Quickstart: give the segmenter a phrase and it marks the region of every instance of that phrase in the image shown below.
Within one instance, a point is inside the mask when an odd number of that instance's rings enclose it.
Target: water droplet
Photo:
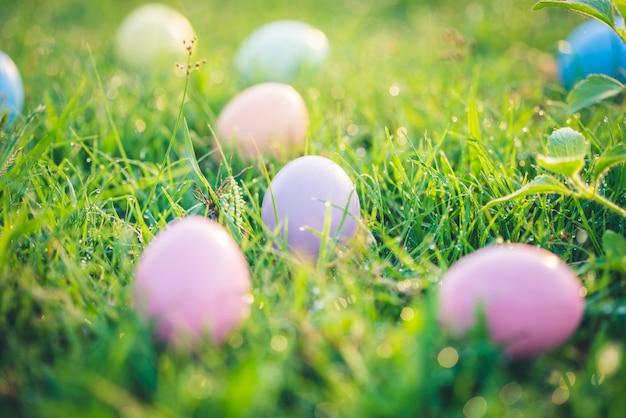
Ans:
[[[440,365],[445,368],[452,368],[458,363],[459,357],[457,350],[452,347],[446,347],[440,351],[437,357],[437,360]]]

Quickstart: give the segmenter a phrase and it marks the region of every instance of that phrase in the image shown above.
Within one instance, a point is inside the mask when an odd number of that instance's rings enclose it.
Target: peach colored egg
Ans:
[[[503,347],[509,354],[519,357],[533,357],[555,348],[565,342],[577,329],[584,311],[584,299],[581,294],[582,286],[575,272],[553,253],[526,244],[508,244],[484,248],[464,257],[452,266],[443,277],[440,290],[438,316],[440,324],[454,336],[461,336],[476,325],[479,312],[484,313],[488,332],[494,343]]]
[[[224,227],[213,221],[199,216],[190,216],[172,222],[149,243],[140,259],[135,273],[134,300],[136,308],[141,315],[155,324],[158,337],[175,345],[182,343],[192,343],[207,335],[216,343],[222,342],[242,321],[247,315],[249,307],[247,300],[251,286],[247,263],[239,247]]]
[[[279,157],[285,155],[290,155],[303,147],[307,132],[308,122],[308,113],[304,101],[298,92],[292,87],[286,84],[272,82],[259,84],[246,89],[236,96],[224,107],[217,120],[217,133],[218,139],[227,153],[234,149],[242,158],[247,159],[255,158],[259,155]]]

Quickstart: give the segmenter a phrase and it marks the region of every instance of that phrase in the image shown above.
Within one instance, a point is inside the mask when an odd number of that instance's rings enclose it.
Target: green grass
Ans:
[[[568,116],[564,92],[548,75],[554,47],[581,19],[562,11],[531,11],[533,1],[483,0],[468,4],[455,1],[215,1],[170,3],[191,18],[199,39],[197,55],[208,62],[191,76],[183,112],[201,172],[215,190],[231,172],[244,192],[244,235],[236,236],[250,265],[254,300],[250,317],[222,348],[206,343],[192,351],[176,351],[157,342],[132,308],[130,291],[136,262],[146,244],[167,222],[187,214],[206,214],[207,208],[193,196],[197,185],[207,192],[189,163],[184,123],[174,132],[186,80],[171,73],[143,77],[118,66],[111,45],[118,22],[140,2],[22,1],[0,0],[0,46],[20,67],[26,90],[26,115],[2,129],[1,155],[14,157],[0,181],[0,416],[201,417],[211,416],[326,417],[438,416],[457,417],[621,417],[626,406],[626,363],[623,359],[626,303],[626,267],[609,263],[602,242],[606,230],[626,234],[626,220],[596,203],[553,195],[533,196],[481,210],[488,201],[513,192],[541,172],[534,159],[551,130],[568,125],[584,133],[591,142],[590,160],[609,145],[623,141],[625,112],[620,98]],[[268,183],[262,165],[234,160],[229,170],[212,159],[211,129],[222,106],[244,87],[231,68],[238,44],[257,26],[278,18],[298,18],[322,29],[330,39],[333,53],[323,70],[292,83],[308,104],[311,122],[306,153],[324,155],[341,164],[358,186],[363,224],[358,243],[327,258],[316,268],[301,266],[271,248],[260,221],[260,203]],[[450,339],[435,323],[437,283],[454,261],[479,248],[505,241],[530,243],[555,252],[578,272],[588,290],[586,314],[578,331],[565,345],[532,361],[511,360],[492,347],[481,330],[460,341]],[[618,206],[626,207],[626,166],[615,166],[603,179],[601,192]],[[269,159],[265,167],[271,177],[287,162]],[[446,354],[457,352],[459,362],[447,369]]]

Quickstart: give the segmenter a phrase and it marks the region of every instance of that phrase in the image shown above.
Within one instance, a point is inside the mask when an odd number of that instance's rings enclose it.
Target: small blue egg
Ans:
[[[0,114],[9,111],[9,122],[13,120],[14,116],[22,111],[24,99],[24,93],[22,81],[17,67],[11,58],[0,50]]]
[[[626,71],[624,67],[626,60],[626,48],[624,43],[616,33],[607,25],[596,20],[589,20],[578,27],[569,35],[567,39],[559,43],[559,50],[557,58],[560,82],[568,90],[578,81],[591,74],[603,74],[617,79],[626,82]]]

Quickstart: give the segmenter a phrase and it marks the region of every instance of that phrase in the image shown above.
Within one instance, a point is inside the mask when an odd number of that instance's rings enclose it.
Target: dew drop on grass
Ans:
[[[186,387],[187,391],[192,398],[199,399],[205,399],[212,393],[213,389],[213,383],[205,376],[198,374],[194,374],[188,381]]]
[[[276,335],[271,338],[270,344],[273,351],[280,352],[284,351],[287,347],[288,343],[287,338],[282,335]]]
[[[502,388],[499,394],[500,400],[506,405],[510,406],[516,403],[522,398],[523,392],[522,386],[518,383],[514,381],[506,384]]]
[[[552,402],[556,405],[561,405],[565,403],[569,398],[570,392],[569,394],[569,389],[561,387],[557,387],[554,391],[551,398]]]
[[[591,381],[592,385],[597,386],[601,385],[604,381],[606,376],[602,373],[594,373],[591,377]]]
[[[614,343],[609,343],[602,348],[598,355],[597,360],[597,368],[598,372],[604,375],[610,375],[614,373],[618,368],[621,362],[622,353],[618,345]]]
[[[459,357],[457,350],[452,347],[446,347],[440,351],[437,357],[437,360],[440,366],[446,368],[452,368],[458,363]]]
[[[391,346],[387,343],[383,343],[379,345],[378,346],[376,350],[377,355],[381,358],[386,359],[390,358],[393,354],[393,350]]]
[[[467,401],[463,408],[464,415],[468,418],[480,418],[484,416],[487,411],[488,405],[485,399],[481,397],[474,397]]]

